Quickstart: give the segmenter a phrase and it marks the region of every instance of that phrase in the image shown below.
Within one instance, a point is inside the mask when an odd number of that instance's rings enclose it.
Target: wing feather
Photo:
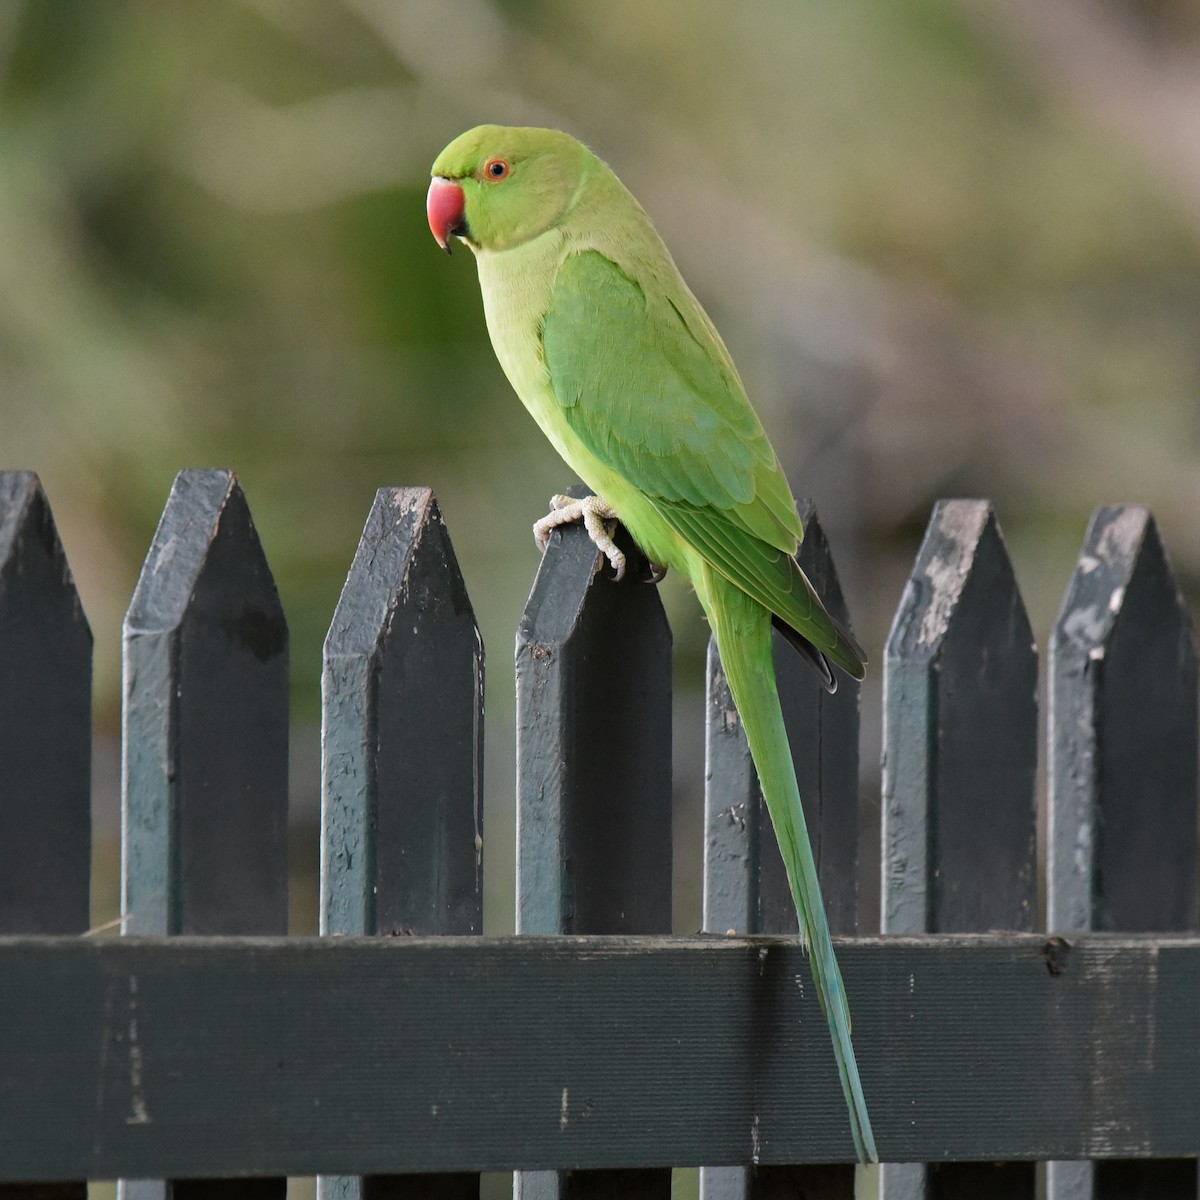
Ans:
[[[793,557],[803,530],[785,476],[717,333],[681,281],[657,279],[649,292],[600,251],[587,250],[569,255],[560,268],[542,330],[543,353],[555,395],[572,430],[598,459],[621,475],[652,503],[670,527],[724,576],[803,635],[856,677],[862,676],[862,654],[847,634],[827,614]]]

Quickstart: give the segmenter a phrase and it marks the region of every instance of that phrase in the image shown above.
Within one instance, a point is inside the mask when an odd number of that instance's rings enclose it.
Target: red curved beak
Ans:
[[[465,196],[461,185],[442,177],[433,177],[427,196],[427,216],[432,233],[439,245],[449,254],[451,250],[449,238],[455,233],[466,234],[466,226],[464,218]]]

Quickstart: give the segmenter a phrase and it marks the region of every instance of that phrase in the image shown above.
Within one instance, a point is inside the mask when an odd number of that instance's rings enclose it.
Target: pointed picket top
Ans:
[[[324,649],[322,931],[328,933],[482,933],[482,887],[483,643],[438,502],[429,488],[382,488],[377,493],[329,630]]]
[[[45,613],[48,606],[53,609],[56,619],[78,632],[68,640],[87,645],[90,659],[92,636],[57,530],[50,507],[37,475],[29,471],[0,471],[0,611],[6,621],[17,619],[16,614],[27,608],[33,613]]]
[[[35,473],[0,471],[0,879],[0,933],[78,933],[88,927],[91,842],[90,781],[92,636],[45,496]]]
[[[1174,656],[1196,657],[1192,628],[1152,513],[1142,504],[1099,507],[1092,516],[1076,570],[1070,581],[1053,635],[1053,645],[1060,654],[1070,649],[1094,662],[1103,660],[1116,635],[1118,622],[1156,621],[1166,615],[1173,639],[1155,637],[1154,644]]]
[[[937,502],[885,646],[885,658],[913,660],[937,657],[944,649],[952,621],[966,611],[968,620],[974,614],[962,604],[963,595],[977,568],[996,571],[1007,590],[1014,590],[1011,567],[989,502],[978,500],[945,500]]]
[[[261,659],[273,658],[286,644],[286,626],[274,581],[267,565],[242,489],[232,471],[221,469],[189,469],[177,474],[125,617],[126,634],[163,632],[181,627],[186,618],[214,620]],[[220,613],[217,604],[229,611]]]
[[[280,601],[240,487],[230,470],[186,470],[176,478],[136,588],[124,625],[123,830],[123,907],[126,933],[285,933],[287,920],[286,859],[288,674],[288,631]]]
[[[1052,930],[1168,931],[1194,929],[1197,922],[1197,879],[1194,837],[1197,815],[1197,653],[1191,620],[1181,597],[1153,516],[1144,506],[1100,507],[1092,517],[1079,563],[1067,591],[1051,641],[1051,695],[1048,913]]]

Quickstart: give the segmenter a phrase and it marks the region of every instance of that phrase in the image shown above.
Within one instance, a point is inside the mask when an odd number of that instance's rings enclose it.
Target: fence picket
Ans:
[[[48,503],[36,475],[30,472],[0,472],[0,826],[5,831],[0,840],[0,933],[78,933],[88,927],[91,841],[90,783],[92,635],[78,597]]]
[[[240,487],[230,470],[184,470],[175,480],[125,619],[122,767],[122,907],[126,934],[284,934],[287,928],[287,842],[288,633],[282,607]],[[220,1194],[282,1197],[287,1182],[283,1178],[221,1183],[208,1180],[123,1180],[120,1191],[125,1200]],[[131,982],[130,1007],[138,1002]],[[142,1113],[134,1096],[133,1117]]]
[[[92,638],[41,483],[33,472],[0,472],[0,830],[0,934],[76,934],[88,928],[91,843],[90,775]],[[45,1200],[85,1200],[86,1182],[67,1182],[55,1185],[0,1185],[0,1197]]]
[[[383,488],[378,491],[325,642],[323,684],[323,759],[321,929],[322,934],[478,934],[482,932],[483,645],[445,524],[429,488]],[[419,1196],[437,1200],[467,1200],[480,1194],[477,1172],[432,1176],[323,1176],[317,1182],[321,1200]]]
[[[650,568],[622,530],[617,540],[629,558],[626,579],[619,585],[580,524],[555,531],[540,566],[517,634],[517,930],[522,933],[667,933],[671,927],[671,636],[656,587],[644,583]],[[671,1170],[518,1173],[513,1192],[522,1200],[577,1200],[598,1195],[653,1199],[670,1196]],[[546,1103],[561,1108],[563,1123],[589,1115],[590,1101],[563,1081],[547,1087]]]
[[[794,934],[799,927],[775,837],[714,641],[709,640],[707,690],[704,895],[704,930],[711,933]],[[857,930],[857,816],[859,684],[839,673],[837,693],[829,695],[797,653],[777,634],[774,641],[776,674],[800,789],[833,932],[850,935]],[[818,1199],[854,1196],[854,1168],[844,1165],[805,1167],[711,1167],[700,1170],[701,1200],[764,1200],[773,1195],[802,1194]],[[848,614],[829,547],[812,501],[802,501],[799,506],[805,529],[799,561],[833,614],[847,624]]]
[[[884,708],[882,931],[899,934],[1032,930],[1036,917],[1036,818],[1037,658],[1031,630],[996,519],[986,501],[953,500],[937,503],[885,647]],[[885,1165],[879,1173],[883,1200],[970,1196],[1034,1197],[1035,1171],[1030,1163],[971,1164],[949,1163],[931,1169],[921,1164]],[[921,1122],[922,1096],[913,1095],[913,1122]]]
[[[1181,599],[1153,516],[1142,506],[1100,507],[1093,516],[1077,568],[1066,593],[1051,641],[1048,850],[1048,927],[1058,935],[1093,930],[1135,932],[1195,930],[1197,923],[1197,655],[1190,618]],[[1049,1200],[1109,1200],[1132,1195],[1196,1198],[1197,1176],[1195,1160],[1162,1160],[1154,1162],[1053,1162],[1047,1167]]]

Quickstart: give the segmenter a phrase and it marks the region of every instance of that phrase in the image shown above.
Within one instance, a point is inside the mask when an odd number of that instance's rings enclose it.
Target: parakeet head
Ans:
[[[552,228],[569,212],[596,158],[580,143],[565,133],[547,129],[482,125],[459,136],[446,147],[434,162],[426,210],[434,238],[449,253],[451,235],[458,235],[474,249],[499,250],[519,245]]]

